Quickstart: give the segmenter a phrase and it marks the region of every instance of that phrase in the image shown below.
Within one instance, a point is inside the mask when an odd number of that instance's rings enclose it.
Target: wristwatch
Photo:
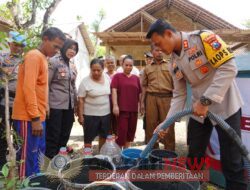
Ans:
[[[208,98],[207,98],[204,96],[203,95],[200,99],[201,104],[204,106],[208,106],[212,104],[212,101]]]

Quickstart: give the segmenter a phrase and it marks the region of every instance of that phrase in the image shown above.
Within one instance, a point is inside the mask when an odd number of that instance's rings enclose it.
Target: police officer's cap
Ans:
[[[150,27],[147,33],[146,38],[149,39],[150,39],[153,33],[155,32],[159,34],[164,34],[164,31],[167,29],[172,30],[174,32],[176,31],[174,27],[172,26],[167,22],[163,19],[157,19]]]
[[[144,57],[149,58],[153,58],[153,56],[151,52],[144,52]]]
[[[26,38],[25,36],[20,34],[19,32],[15,31],[10,31],[9,34],[9,38],[7,38],[7,41],[11,43],[14,42],[23,46],[26,46],[27,45]]]

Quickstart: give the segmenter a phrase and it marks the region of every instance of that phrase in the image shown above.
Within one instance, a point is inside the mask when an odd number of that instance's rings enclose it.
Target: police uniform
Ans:
[[[60,148],[66,146],[70,135],[71,129],[73,125],[74,119],[74,108],[77,102],[76,97],[77,99],[76,93],[75,82],[77,73],[75,68],[73,64],[67,64],[59,54],[49,59],[49,106],[50,110],[49,119],[47,119],[46,140],[46,155],[50,158],[54,157],[58,152]]]
[[[16,83],[17,82],[18,66],[21,62],[22,60],[21,56],[14,55],[10,53],[2,53],[4,52],[0,53],[0,66],[2,70],[0,73],[0,77],[2,80],[5,74],[4,73],[8,74],[10,76],[8,88],[9,88],[9,103],[10,115],[11,117],[13,103],[15,95]],[[0,126],[0,166],[6,163],[6,157],[7,143],[4,135],[5,123],[5,88],[4,83],[0,85],[0,119],[1,117]]]
[[[243,103],[240,93],[235,81],[235,78],[237,74],[237,69],[234,57],[231,51],[222,39],[210,31],[196,31],[189,33],[181,32],[182,42],[182,49],[180,55],[172,53],[170,69],[174,83],[173,97],[170,110],[167,117],[168,117],[184,109],[187,94],[186,87],[186,81],[191,85],[192,93],[192,102],[194,103],[204,96],[212,101],[212,103],[209,107],[209,111],[219,115],[224,118],[227,123],[234,129],[239,136],[241,136],[240,126],[241,110]],[[243,161],[239,150],[235,143],[217,126],[207,118],[203,118],[192,116],[189,121],[188,128],[188,135],[189,153],[188,157],[193,158],[200,158],[204,156],[207,145],[208,145],[213,126],[215,125],[219,138],[220,145],[222,170],[226,179],[226,189],[246,189],[246,184],[244,180],[243,167]]]

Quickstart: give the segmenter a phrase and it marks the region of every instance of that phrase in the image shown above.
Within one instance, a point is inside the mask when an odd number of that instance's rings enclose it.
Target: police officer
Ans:
[[[11,31],[10,33],[9,31],[9,36],[7,39],[10,51],[8,53],[6,52],[0,52],[0,68],[1,66],[0,77],[2,81],[5,76],[8,76],[9,80],[9,100],[10,118],[11,116],[13,103],[15,95],[16,84],[17,80],[18,69],[18,65],[22,62],[23,50],[26,45],[26,41],[25,36],[21,35],[20,33],[15,31]],[[5,129],[5,88],[4,83],[1,83],[0,88],[0,118],[1,122],[0,123],[0,167],[6,163],[7,144],[4,133]]]
[[[237,146],[221,129],[206,117],[208,110],[223,117],[228,124],[234,129],[239,136],[241,136],[240,125],[241,113],[241,109],[243,102],[235,81],[237,73],[237,69],[233,53],[222,39],[217,35],[210,31],[196,31],[188,33],[184,32],[177,32],[173,26],[161,19],[159,19],[151,25],[146,37],[152,41],[155,45],[160,47],[164,53],[171,56],[171,64],[170,69],[174,82],[174,86],[173,97],[170,110],[166,118],[168,118],[175,113],[180,111],[184,108],[187,94],[186,89],[186,82],[190,83],[192,91],[193,115],[190,119],[188,125],[188,138],[189,150],[188,157],[192,159],[197,158],[199,159],[204,156],[206,148],[208,144],[213,126],[215,126],[219,137],[221,157],[222,170],[226,180],[226,190],[246,190],[247,186],[243,170],[243,159]],[[158,134],[162,139],[166,133],[162,131]]]
[[[46,157],[53,158],[57,154],[60,148],[66,146],[69,139],[70,133],[73,125],[74,119],[74,113],[76,113],[77,98],[75,84],[76,77],[77,73],[75,67],[70,60],[77,54],[78,50],[78,44],[75,40],[67,39],[64,44],[63,48],[61,49],[61,53],[55,56],[49,60],[49,105],[50,109],[49,113],[49,117],[46,122],[47,122],[46,133]]]

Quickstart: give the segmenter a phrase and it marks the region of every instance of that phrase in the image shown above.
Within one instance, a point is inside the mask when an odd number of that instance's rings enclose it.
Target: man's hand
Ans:
[[[162,130],[160,129],[163,124],[163,122],[159,124],[154,131],[154,133],[158,133],[158,138],[163,139],[164,139],[167,133],[168,129],[164,130]]]
[[[153,133],[158,133],[163,123],[160,123],[155,129]]]
[[[76,104],[74,107],[74,114],[77,118],[78,114],[78,106]]]
[[[118,105],[114,105],[113,108],[113,113],[115,116],[119,116],[119,109]]]
[[[50,110],[49,106],[47,106],[46,111],[46,119],[49,119],[50,115]]]
[[[158,134],[158,136],[160,139],[164,139],[166,137],[168,129],[164,130],[160,130]]]
[[[84,117],[81,113],[81,115],[78,115],[78,120],[79,124],[83,125],[84,123]]]
[[[141,115],[144,115],[145,113],[145,107],[144,103],[141,103],[140,110]]]
[[[37,136],[42,136],[43,132],[43,128],[42,124],[40,120],[36,121],[31,121],[32,131],[32,135]]]
[[[208,106],[205,106],[201,104],[200,100],[197,100],[193,105],[193,114],[196,116],[202,117],[206,117],[208,110]]]

